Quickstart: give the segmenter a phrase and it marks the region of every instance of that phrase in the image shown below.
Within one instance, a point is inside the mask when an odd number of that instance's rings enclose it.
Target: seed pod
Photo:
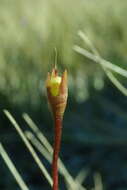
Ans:
[[[58,74],[57,69],[53,69],[51,73],[52,74],[48,73],[48,74],[46,82],[47,94],[49,103],[52,111],[55,118],[63,118],[63,115],[66,107],[67,101],[68,92],[67,81],[67,73],[66,69],[63,73],[62,77],[58,76]]]

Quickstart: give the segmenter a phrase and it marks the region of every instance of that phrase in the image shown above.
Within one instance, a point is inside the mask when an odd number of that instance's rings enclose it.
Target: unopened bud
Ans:
[[[48,73],[46,84],[48,100],[52,110],[54,116],[58,118],[62,118],[66,107],[67,101],[68,92],[67,79],[67,71],[65,70],[62,76],[58,76],[58,73],[56,69],[53,69],[51,73],[52,74]]]

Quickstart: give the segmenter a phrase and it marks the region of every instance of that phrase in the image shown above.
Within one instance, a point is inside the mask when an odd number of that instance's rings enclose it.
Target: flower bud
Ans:
[[[52,110],[53,114],[55,118],[63,118],[63,116],[66,106],[68,93],[67,80],[67,71],[65,70],[61,78],[59,75],[58,77],[58,73],[56,69],[53,69],[51,73],[52,74],[48,73],[48,74],[46,82],[47,94],[49,103]]]

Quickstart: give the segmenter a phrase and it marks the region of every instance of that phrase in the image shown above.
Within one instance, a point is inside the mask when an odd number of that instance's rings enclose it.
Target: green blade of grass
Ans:
[[[81,170],[76,177],[75,180],[76,181],[81,184],[83,183],[85,179],[88,175],[88,173],[89,171],[83,168],[82,170],[81,168]]]
[[[115,65],[108,61],[104,59],[99,57],[99,56],[93,54],[85,49],[80,47],[76,45],[73,47],[74,50],[80,54],[81,54],[94,61],[97,63],[99,63],[106,68],[111,70],[127,78],[127,71],[124,69],[116,65]]]
[[[96,173],[94,176],[94,180],[95,186],[94,190],[103,190],[103,186],[101,176],[99,173]]]
[[[31,154],[35,161],[38,166],[47,180],[52,187],[52,179],[47,171],[45,167],[42,163],[38,156],[29,142],[25,136],[23,132],[18,124],[12,115],[6,110],[4,110],[5,115],[6,115],[11,122],[21,138],[25,144],[27,148]]]
[[[1,142],[0,144],[0,154],[4,161],[14,177],[16,181],[21,189],[22,190],[29,190],[29,189],[25,183],[22,177],[21,176],[13,163],[10,158],[3,146]]]
[[[109,69],[114,69],[115,72],[119,72],[117,73],[120,74],[125,77],[127,77],[127,71],[123,69],[122,68],[115,65],[110,62],[106,61],[107,60],[102,59],[98,51],[91,41],[90,40],[86,34],[85,34],[81,31],[79,31],[78,34],[80,37],[88,46],[94,54],[89,55],[91,54],[88,53],[91,53],[86,50],[85,49],[83,53],[83,50],[83,49],[78,46],[76,47],[75,45],[74,49],[77,51],[78,49],[78,53],[82,53],[80,54],[84,53],[86,57],[93,59],[91,56],[92,55],[94,56],[95,55],[96,56],[101,60],[98,60],[98,62],[102,67],[102,68],[111,82],[115,85],[117,89],[123,93],[123,95],[127,96],[127,90],[119,81]],[[108,68],[105,67],[108,66]],[[95,59],[94,60],[95,62]]]

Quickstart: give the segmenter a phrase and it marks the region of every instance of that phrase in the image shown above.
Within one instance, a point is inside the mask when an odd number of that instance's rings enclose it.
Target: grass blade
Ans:
[[[6,115],[11,122],[18,133],[25,144],[27,148],[31,154],[38,166],[47,180],[52,187],[52,179],[47,171],[45,167],[42,163],[38,156],[29,142],[25,136],[19,125],[17,123],[13,116],[6,110],[4,110],[5,115]]]
[[[101,176],[99,173],[96,173],[94,176],[94,180],[95,186],[94,190],[103,190],[103,186]]]
[[[98,56],[93,54],[85,49],[82,48],[76,45],[72,48],[75,50],[75,51],[83,55],[96,62],[97,63],[99,63],[106,68],[111,70],[127,78],[127,71],[124,69],[116,65],[115,65],[108,61]]]
[[[102,68],[111,82],[115,85],[117,89],[123,93],[123,95],[127,96],[127,89],[123,86],[121,82],[119,82],[119,81],[110,70],[113,70],[119,74],[120,74],[125,77],[127,77],[127,71],[123,69],[122,68],[115,65],[110,62],[107,61],[103,59],[102,58],[99,53],[95,46],[93,44],[88,37],[88,36],[81,31],[79,31],[78,34],[80,37],[88,46],[94,54],[94,55],[92,53],[90,56],[90,52],[84,49],[84,51],[83,53],[83,49],[78,46],[74,46],[75,51],[79,51],[77,52],[83,54],[87,57],[95,61],[95,57],[91,57],[92,55],[95,56],[97,56],[98,60],[99,58],[100,60],[99,59],[98,62],[102,67]]]
[[[29,190],[29,189],[23,180],[21,176],[13,163],[9,157],[7,153],[2,144],[1,142],[0,144],[0,154],[4,161],[14,177],[18,184],[21,189],[22,190]]]

